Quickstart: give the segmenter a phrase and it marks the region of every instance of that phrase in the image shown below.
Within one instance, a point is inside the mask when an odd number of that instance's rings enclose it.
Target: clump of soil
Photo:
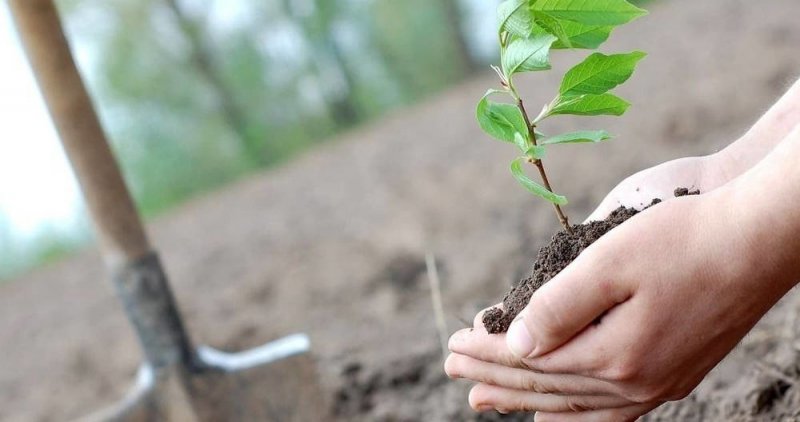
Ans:
[[[549,244],[540,249],[533,267],[531,275],[517,283],[506,295],[503,301],[503,309],[496,307],[489,310],[483,315],[483,323],[489,333],[494,334],[502,333],[507,331],[511,323],[528,303],[534,292],[543,286],[571,263],[588,247],[604,235],[619,225],[641,212],[633,208],[619,207],[610,214],[605,220],[597,221],[572,226],[573,234],[562,230],[554,236]],[[700,190],[691,190],[687,188],[677,188],[674,193],[676,197],[699,194]],[[654,199],[646,209],[660,203],[661,199]]]

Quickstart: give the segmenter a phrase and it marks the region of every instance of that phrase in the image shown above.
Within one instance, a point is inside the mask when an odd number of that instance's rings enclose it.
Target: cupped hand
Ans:
[[[726,158],[721,154],[714,154],[706,156],[681,158],[674,160],[643,170],[628,177],[611,190],[587,220],[602,220],[615,209],[621,206],[631,207],[640,210],[651,203],[654,198],[665,200],[671,199],[676,188],[688,188],[692,190],[699,190],[704,193],[709,192],[727,183],[732,177]]]
[[[505,335],[488,335],[477,317],[475,328],[459,331],[451,337],[446,370],[451,377],[470,379],[479,382],[470,393],[469,403],[477,410],[538,411],[536,421],[607,421],[634,420],[666,401],[684,398],[793,284],[760,264],[769,260],[762,245],[755,245],[748,227],[742,226],[730,190],[723,188],[704,195],[678,198],[647,210],[604,236],[580,255],[576,261],[537,292]]]

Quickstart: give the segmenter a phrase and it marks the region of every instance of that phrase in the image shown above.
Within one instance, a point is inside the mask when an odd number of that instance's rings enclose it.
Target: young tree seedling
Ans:
[[[523,154],[511,163],[511,173],[522,186],[532,193],[552,203],[560,222],[567,232],[572,233],[569,220],[562,207],[568,203],[567,198],[554,192],[542,161],[547,146],[571,143],[596,143],[611,139],[609,133],[603,130],[577,131],[549,137],[538,131],[538,126],[547,118],[558,115],[572,115],[589,116],[608,115],[619,116],[625,113],[630,104],[610,91],[630,78],[637,64],[647,54],[637,51],[629,53],[608,55],[595,52],[566,73],[556,96],[535,118],[531,119],[515,85],[514,76],[520,73],[550,70],[550,50],[555,49],[596,49],[606,41],[615,27],[625,24],[648,13],[624,0],[505,0],[498,7],[499,29],[498,33],[502,65],[493,67],[500,79],[501,88],[488,90],[477,106],[477,119],[482,129],[492,137],[516,145]],[[525,176],[522,166],[525,161],[537,167],[542,184],[538,183]],[[488,98],[496,93],[510,96],[514,103],[497,103]]]

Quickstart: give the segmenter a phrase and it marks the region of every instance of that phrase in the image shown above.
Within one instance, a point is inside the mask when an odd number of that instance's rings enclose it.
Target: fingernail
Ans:
[[[522,318],[517,318],[510,326],[507,335],[507,346],[514,355],[519,358],[524,358],[530,356],[534,349],[535,345],[533,340]]]

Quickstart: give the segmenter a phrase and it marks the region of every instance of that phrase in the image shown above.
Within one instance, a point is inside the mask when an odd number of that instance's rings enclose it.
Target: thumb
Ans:
[[[633,294],[633,287],[604,277],[609,276],[597,270],[598,266],[584,253],[572,264],[533,294],[529,303],[521,312],[511,325],[506,336],[507,345],[512,353],[519,358],[531,358],[543,355],[566,343],[604,313],[618,304],[627,300]]]

